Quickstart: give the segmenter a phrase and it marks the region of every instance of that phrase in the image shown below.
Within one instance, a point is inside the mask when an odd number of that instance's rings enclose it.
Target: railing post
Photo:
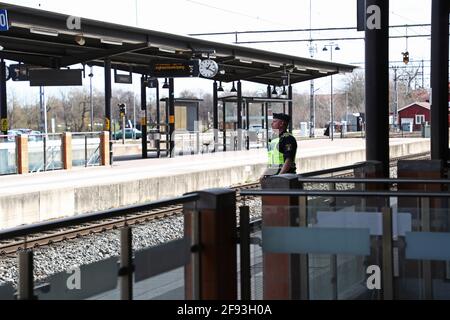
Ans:
[[[17,136],[16,137],[16,145],[17,167],[17,173],[20,174],[25,174],[29,173],[28,142],[28,136],[26,135],[19,135]]]
[[[85,138],[84,141],[84,149],[85,163],[85,167],[88,167],[88,138],[86,134],[84,137]]]
[[[247,206],[241,206],[240,209],[240,268],[241,299],[247,301],[251,300],[251,261],[250,257],[251,253],[250,246],[250,208]]]
[[[237,300],[237,252],[236,248],[237,242],[236,211],[236,192],[228,189],[213,189],[199,192],[200,198],[196,205],[191,203],[184,205],[185,225],[185,236],[195,241],[195,228],[192,224],[192,215],[198,212],[199,218],[198,226],[199,234],[198,244],[192,248],[192,252],[198,252],[198,262],[192,261],[185,269],[185,294],[187,301],[196,298],[192,292],[198,292],[198,295],[201,300]],[[193,267],[195,267],[195,263],[199,264],[200,275],[199,276],[200,287],[198,291],[194,290],[196,282],[193,276]]]
[[[18,299],[21,300],[35,300],[34,292],[33,261],[33,251],[29,250],[19,252],[18,256],[19,276]]]
[[[99,165],[104,166],[110,165],[110,150],[109,132],[105,131],[100,134],[100,156],[101,160]]]
[[[264,300],[289,300],[308,299],[308,266],[307,255],[281,254],[264,253],[263,274]],[[306,197],[300,197],[264,196],[262,199],[262,205],[263,227],[279,227],[306,226]],[[262,184],[263,189],[289,190],[302,189],[297,175],[282,175],[268,178]]]
[[[132,240],[132,229],[128,226],[120,230],[121,244],[120,267],[119,273],[121,300],[133,300],[133,277],[134,269],[132,255],[133,257]]]
[[[382,219],[383,229],[382,242],[383,266],[382,271],[383,287],[383,300],[394,300],[394,279],[393,246],[393,217],[391,208],[382,208]]]
[[[43,165],[43,171],[46,172],[47,170],[47,140],[48,136],[45,134],[43,137]]]
[[[69,132],[64,132],[62,136],[62,154],[63,166],[64,170],[68,170],[72,169],[72,134]]]

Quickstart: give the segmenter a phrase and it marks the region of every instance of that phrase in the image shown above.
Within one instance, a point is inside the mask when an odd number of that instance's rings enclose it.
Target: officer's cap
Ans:
[[[278,119],[284,121],[288,123],[290,122],[290,116],[282,113],[274,113],[273,115],[273,119]]]

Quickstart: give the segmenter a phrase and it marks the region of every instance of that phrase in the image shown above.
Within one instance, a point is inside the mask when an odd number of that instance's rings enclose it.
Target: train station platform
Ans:
[[[212,188],[227,187],[257,181],[266,168],[267,154],[266,149],[186,156],[167,159],[146,159],[116,162],[110,167],[77,168],[69,171],[56,171],[24,175],[0,176],[0,229],[92,212],[132,205],[179,196],[185,193]],[[310,172],[354,164],[365,160],[365,139],[340,139],[332,141],[324,139],[300,141],[297,156],[298,173]],[[430,139],[399,139],[390,140],[390,151],[391,159],[408,155],[429,152],[430,146]]]

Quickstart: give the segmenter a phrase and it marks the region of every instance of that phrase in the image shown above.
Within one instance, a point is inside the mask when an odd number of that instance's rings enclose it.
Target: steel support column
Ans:
[[[142,75],[141,80],[141,110],[144,114],[141,120],[142,142],[142,158],[147,160],[148,156],[147,132],[147,121],[148,117],[147,104],[147,83],[146,81],[147,79],[145,75]]]
[[[174,157],[173,151],[174,153],[175,141],[174,133],[175,131],[175,108],[174,87],[174,78],[169,78],[169,129],[170,151],[169,150],[170,157]]]
[[[448,72],[449,44],[448,33],[449,5],[448,0],[432,0],[431,45],[431,83],[432,91],[431,124],[431,155],[433,160],[447,160],[449,151],[448,116]]]
[[[238,142],[238,146],[237,150],[240,151],[242,150],[242,85],[241,81],[238,81],[237,86],[237,120]]]
[[[6,65],[2,58],[0,65],[0,129],[2,134],[6,135],[9,128],[8,122],[7,109],[7,96],[6,75]]]
[[[289,115],[291,118],[291,120],[289,126],[289,132],[291,132],[292,134],[293,128],[293,89],[292,85],[289,85],[288,92],[288,98],[289,100],[288,105],[288,109]]]
[[[373,160],[382,162],[383,168],[383,176],[389,178],[389,62],[388,58],[389,40],[389,0],[366,0],[366,7],[375,6],[380,9],[379,16],[375,12],[373,18],[375,18],[375,25],[367,26],[365,35],[366,77],[366,137],[366,159],[369,161]],[[378,28],[377,23],[379,23],[380,28]]]
[[[213,86],[213,121],[214,141],[214,152],[218,152],[218,131],[219,127],[218,114],[218,86],[216,81],[214,81]]]
[[[222,113],[223,119],[223,151],[225,152],[227,151],[226,140],[226,103],[227,102],[223,101],[223,115]]]
[[[104,131],[108,131],[110,136],[110,164],[113,165],[113,149],[112,128],[111,124],[112,122],[111,103],[112,93],[111,70],[111,60],[106,59],[104,63],[105,79],[105,118]]]
[[[269,148],[269,139],[270,141],[269,132],[269,128],[270,128],[268,116],[269,103],[266,103],[265,106],[265,114],[266,132],[266,148]],[[269,85],[268,85],[267,90],[267,96],[270,100],[272,96],[271,86]]]
[[[157,158],[160,158],[161,154],[160,144],[161,138],[160,131],[160,91],[159,82],[157,78],[156,95],[156,127],[157,131],[156,144],[157,154]]]

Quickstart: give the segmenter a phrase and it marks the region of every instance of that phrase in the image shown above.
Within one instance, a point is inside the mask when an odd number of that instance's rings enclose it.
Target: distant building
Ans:
[[[430,123],[431,119],[430,110],[430,103],[426,102],[415,102],[411,104],[403,107],[398,110],[399,116],[399,122],[403,130],[408,131],[420,131],[423,125],[421,124]]]

